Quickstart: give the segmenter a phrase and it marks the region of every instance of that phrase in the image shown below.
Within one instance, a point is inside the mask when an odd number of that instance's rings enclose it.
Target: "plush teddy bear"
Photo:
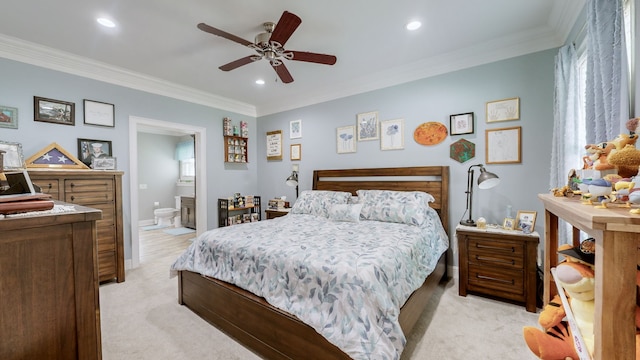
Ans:
[[[623,177],[632,177],[637,175],[640,164],[640,150],[636,149],[634,145],[626,145],[622,150],[617,151],[610,154],[607,160],[608,160],[609,164],[616,166],[618,170],[618,174]]]
[[[584,169],[605,170],[615,169],[617,166],[610,162],[610,158],[613,154],[629,145],[635,148],[635,144],[638,138],[638,134],[633,134],[629,135],[625,134],[620,134],[615,139],[597,144],[589,144],[584,147],[589,155],[583,157]],[[635,168],[636,174],[638,169],[638,168],[636,164]],[[627,172],[629,169],[625,169]]]

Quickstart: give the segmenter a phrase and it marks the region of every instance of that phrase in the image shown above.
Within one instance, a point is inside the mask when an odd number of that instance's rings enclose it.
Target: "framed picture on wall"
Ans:
[[[469,113],[464,113],[460,114],[450,115],[450,135],[474,134],[474,112]]]
[[[486,123],[505,121],[513,120],[517,120],[520,118],[519,103],[519,97],[512,98],[486,102]]]
[[[378,116],[378,112],[369,112],[357,114],[357,130],[358,128],[357,140],[360,141],[376,140],[379,139],[379,131]]]
[[[291,144],[290,147],[290,160],[297,161],[297,160],[301,160],[301,144]]]
[[[388,120],[380,122],[381,132],[381,150],[393,150],[404,149],[404,119],[396,119],[392,120]]]
[[[290,139],[302,138],[302,121],[300,120],[295,120],[290,122]]]
[[[46,122],[74,126],[75,124],[75,103],[34,96],[34,121]]]
[[[485,130],[486,156],[486,164],[498,164],[521,163],[521,127],[510,127],[508,128],[501,128]]]
[[[267,152],[267,160],[282,160],[282,130],[273,131],[267,132],[266,140]]]
[[[0,127],[18,129],[18,109],[13,107],[0,106]]]
[[[115,127],[115,120],[114,105],[112,104],[96,101],[84,99],[84,123],[86,124],[110,127]]]
[[[356,151],[355,126],[346,126],[337,128],[337,135],[336,139],[337,147],[337,154],[348,153],[355,153]]]

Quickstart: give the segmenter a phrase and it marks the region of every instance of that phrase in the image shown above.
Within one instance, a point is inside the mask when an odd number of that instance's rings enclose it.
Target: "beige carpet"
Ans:
[[[255,355],[184,307],[177,304],[177,278],[169,279],[169,267],[178,254],[171,254],[156,259],[126,273],[126,281],[122,283],[108,283],[100,287],[103,360],[146,359],[188,359],[192,360],[207,359],[260,359]],[[454,278],[440,288],[408,337],[408,344],[402,356],[402,360],[415,359],[536,359],[522,340],[522,326],[537,325],[537,314],[527,313],[523,307],[471,295],[464,297],[457,296],[457,285]]]

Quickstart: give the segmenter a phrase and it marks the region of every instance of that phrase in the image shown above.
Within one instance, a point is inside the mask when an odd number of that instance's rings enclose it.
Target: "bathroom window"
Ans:
[[[180,182],[193,182],[195,178],[195,160],[196,159],[192,158],[191,159],[187,159],[179,161],[180,165]]]

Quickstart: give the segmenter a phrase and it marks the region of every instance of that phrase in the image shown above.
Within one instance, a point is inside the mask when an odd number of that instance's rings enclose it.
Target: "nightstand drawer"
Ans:
[[[497,254],[504,256],[518,257],[522,259],[524,252],[524,245],[522,242],[510,241],[504,241],[470,236],[468,240],[469,252],[471,253],[475,252]]]
[[[523,275],[523,271],[494,269],[470,264],[469,266],[468,283],[468,289],[474,291],[481,291],[485,289],[492,289],[517,295],[522,295],[524,291]]]
[[[468,257],[469,264],[477,264],[483,266],[496,267],[504,267],[517,270],[523,269],[524,261],[522,255],[506,254],[499,252],[494,252],[486,250],[481,250],[471,247],[470,246]]]

